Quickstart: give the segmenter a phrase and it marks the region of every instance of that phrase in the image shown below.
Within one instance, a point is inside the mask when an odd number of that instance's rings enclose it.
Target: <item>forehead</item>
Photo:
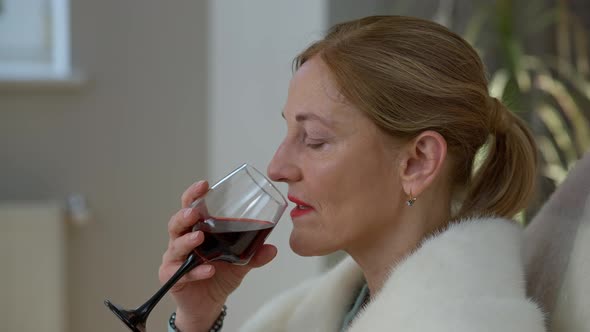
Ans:
[[[346,99],[340,92],[326,64],[317,57],[312,57],[297,70],[290,83],[287,101],[284,112],[285,118],[294,117],[303,112],[315,114],[324,117],[328,120],[335,121],[342,121],[352,117],[361,116],[360,112],[351,104]]]
[[[380,130],[370,117],[351,103],[343,96],[328,67],[317,55],[304,63],[297,71],[291,80],[286,104],[283,113],[284,118],[291,124],[302,123],[301,119],[319,119],[313,123],[321,123],[332,130],[338,137],[365,143],[381,147],[390,142],[390,137]],[[381,144],[375,144],[378,140]]]
[[[344,98],[340,92],[329,68],[320,58],[316,56],[305,62],[295,73],[290,83],[290,89],[302,92],[320,92],[334,99],[333,101],[344,102]]]

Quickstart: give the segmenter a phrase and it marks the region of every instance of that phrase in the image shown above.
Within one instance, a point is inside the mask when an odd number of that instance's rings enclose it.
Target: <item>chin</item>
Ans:
[[[317,256],[322,256],[330,254],[335,252],[340,249],[331,249],[326,246],[328,243],[324,240],[323,240],[315,234],[315,236],[306,236],[300,232],[292,231],[290,236],[289,243],[291,250],[296,254],[300,256],[306,257]]]

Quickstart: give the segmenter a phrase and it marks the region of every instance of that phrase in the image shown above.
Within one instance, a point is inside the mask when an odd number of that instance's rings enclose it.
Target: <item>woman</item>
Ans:
[[[507,219],[523,208],[531,194],[536,165],[535,145],[526,125],[488,93],[484,67],[478,55],[463,39],[438,24],[415,18],[381,15],[335,25],[324,39],[312,45],[296,58],[295,69],[283,115],[287,124],[287,134],[268,167],[269,178],[289,184],[289,199],[297,205],[291,214],[294,223],[289,245],[297,254],[305,256],[325,255],[343,249],[351,256],[333,270],[274,299],[241,328],[248,331],[543,331],[543,317],[536,305],[525,298],[519,227]],[[266,244],[247,267],[218,263],[197,267],[171,291],[178,308],[170,324],[182,332],[214,330],[221,325],[223,304],[250,269],[270,262],[276,254],[276,247]],[[165,282],[193,248],[203,242],[203,233],[188,233],[199,216],[187,206],[209,189],[205,181],[189,187],[182,197],[183,208],[169,222],[170,244],[160,269],[160,281]],[[476,153],[488,142],[486,159],[477,160]]]

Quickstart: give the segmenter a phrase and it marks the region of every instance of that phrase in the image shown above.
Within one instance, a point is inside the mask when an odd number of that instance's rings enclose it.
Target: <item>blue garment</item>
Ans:
[[[355,301],[352,305],[351,308],[344,318],[342,326],[340,331],[345,332],[348,328],[363,306],[368,300],[370,295],[368,285],[365,283],[360,290]]]

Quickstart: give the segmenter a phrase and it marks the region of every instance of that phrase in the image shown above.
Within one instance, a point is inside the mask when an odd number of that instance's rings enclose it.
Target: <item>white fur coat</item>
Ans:
[[[444,231],[424,241],[420,248],[394,267],[382,289],[356,317],[347,332],[387,331],[402,332],[545,332],[543,316],[537,305],[526,298],[521,249],[521,231],[520,227],[502,219],[481,219],[468,220],[453,224]],[[266,305],[241,328],[241,332],[339,332],[344,317],[357,295],[358,290],[363,281],[362,272],[354,261],[349,257],[329,272],[281,295]]]

